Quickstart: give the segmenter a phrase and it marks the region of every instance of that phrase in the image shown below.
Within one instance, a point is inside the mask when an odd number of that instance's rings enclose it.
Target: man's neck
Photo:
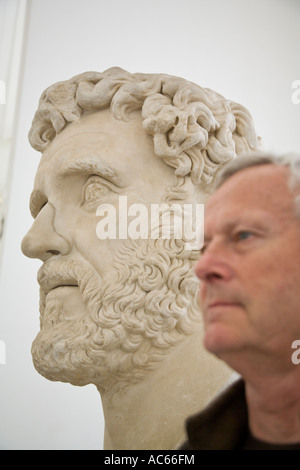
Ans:
[[[259,380],[246,382],[246,396],[248,408],[250,429],[253,435],[260,440],[272,443],[284,444],[293,443],[300,443],[300,368],[298,372],[297,365],[288,373],[269,376],[267,375]]]
[[[200,333],[188,336],[183,341],[168,351],[165,358],[158,364],[156,369],[143,378],[140,383],[128,387],[126,392],[120,392],[112,396],[101,396],[105,420],[105,429],[104,450],[110,450],[117,449],[121,450],[130,449],[168,450],[177,449],[185,439],[185,419],[192,414],[197,412],[204,407],[217,392],[225,386],[231,375],[232,371],[220,361],[204,351],[201,341]]]

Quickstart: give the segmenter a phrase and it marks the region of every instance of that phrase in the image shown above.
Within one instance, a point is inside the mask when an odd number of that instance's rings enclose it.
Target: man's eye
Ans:
[[[242,241],[247,239],[251,237],[254,234],[250,231],[246,230],[241,230],[243,231],[239,231],[235,236],[236,240],[238,241]]]

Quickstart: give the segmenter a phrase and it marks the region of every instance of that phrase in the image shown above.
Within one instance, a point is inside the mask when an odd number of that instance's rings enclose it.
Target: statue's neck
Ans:
[[[158,363],[157,368],[149,373],[140,382],[120,391],[114,395],[101,394],[105,423],[104,450],[122,449],[135,449],[168,450],[177,449],[185,439],[185,421],[186,417],[200,410],[219,389],[223,387],[231,374],[230,370],[219,361],[204,351],[198,334],[186,337],[184,341],[169,351],[164,359]]]

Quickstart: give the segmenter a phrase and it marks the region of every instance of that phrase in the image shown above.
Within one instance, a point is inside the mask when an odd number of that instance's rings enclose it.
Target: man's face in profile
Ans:
[[[121,370],[127,370],[124,358],[127,354],[129,364],[133,355],[139,351],[141,364],[146,365],[149,351],[149,342],[144,332],[156,322],[161,330],[170,329],[173,319],[160,319],[160,306],[152,318],[145,313],[145,295],[151,291],[156,292],[164,283],[162,267],[156,268],[155,257],[163,248],[158,249],[159,241],[151,243],[147,240],[133,245],[131,240],[98,240],[96,229],[99,218],[95,215],[98,205],[105,203],[117,208],[120,195],[127,196],[128,204],[141,203],[147,205],[165,200],[166,191],[175,183],[174,170],[165,164],[154,154],[152,140],[143,131],[139,113],[131,122],[116,121],[108,110],[85,115],[78,121],[69,125],[54,140],[44,152],[37,172],[31,199],[31,211],[35,221],[22,242],[22,251],[29,257],[42,259],[43,265],[39,271],[41,330],[33,344],[32,352],[36,369],[49,379],[67,381],[80,385],[100,381],[109,368],[115,373],[112,363]],[[128,309],[128,318],[121,315]],[[131,316],[134,309],[137,313],[136,317]],[[161,292],[162,298],[167,296],[165,292]]]
[[[293,367],[290,357],[291,343],[300,335],[299,309],[300,257],[300,230],[299,219],[296,215],[293,196],[288,186],[289,174],[287,168],[274,165],[261,165],[238,172],[225,181],[210,199],[206,206],[205,243],[203,254],[196,265],[196,272],[201,281],[200,296],[205,325],[205,345],[208,350],[222,358],[238,371],[246,364],[250,364],[249,357],[265,361],[271,358],[272,368],[288,364]]]

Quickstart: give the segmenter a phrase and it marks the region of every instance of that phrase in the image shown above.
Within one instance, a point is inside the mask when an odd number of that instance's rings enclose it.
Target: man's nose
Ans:
[[[30,258],[38,258],[45,262],[51,256],[60,254],[65,255],[70,252],[70,243],[61,235],[56,232],[55,227],[55,208],[48,202],[39,213],[30,229],[22,240],[21,249],[24,255]]]
[[[211,245],[206,250],[200,257],[196,264],[195,268],[195,272],[198,278],[206,283],[210,283],[222,281],[227,281],[231,279],[234,273],[233,269],[230,264],[230,254],[224,249],[219,245],[215,244],[214,246],[212,241]]]

